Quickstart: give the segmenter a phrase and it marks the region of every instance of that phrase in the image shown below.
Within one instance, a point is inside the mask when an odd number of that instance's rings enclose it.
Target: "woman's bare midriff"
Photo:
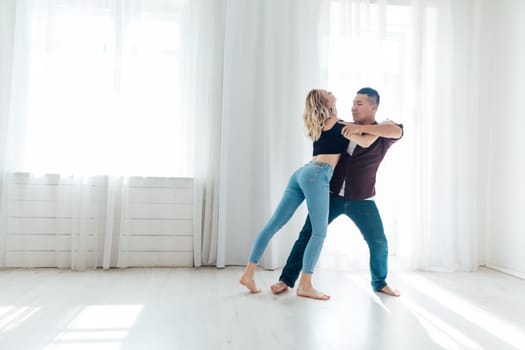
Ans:
[[[314,157],[313,157],[312,161],[318,161],[330,164],[334,169],[340,157],[340,154],[320,154]]]

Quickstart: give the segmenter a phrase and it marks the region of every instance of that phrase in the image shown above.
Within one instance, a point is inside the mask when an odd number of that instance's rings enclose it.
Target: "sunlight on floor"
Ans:
[[[416,304],[405,297],[406,298],[400,298],[401,302],[411,311],[420,322],[422,326],[427,330],[429,336],[438,344],[449,350],[459,350],[463,349],[480,350],[484,349],[483,347],[449,325],[445,322],[426,310],[422,307]]]
[[[465,349],[482,350],[483,347],[428,311],[424,308],[403,296],[398,299],[415,317],[426,331],[429,337],[437,344],[448,350],[460,350]],[[361,289],[370,296],[373,301],[384,310],[391,314],[392,312],[383,302],[376,292],[372,292],[367,276],[351,274],[346,276],[351,280]]]
[[[25,321],[38,311],[40,307],[34,307],[24,306],[20,307],[4,306],[0,306],[0,332],[6,332],[14,329]]]
[[[116,350],[120,348],[129,330],[135,322],[143,308],[143,305],[94,305],[85,307],[71,323],[67,326],[65,331],[61,333],[54,339],[53,343],[46,347],[46,350],[76,350],[87,349],[108,350]]]
[[[436,284],[423,277],[408,274],[404,274],[399,276],[414,288],[436,301],[443,306],[448,308],[467,320],[508,344],[520,349],[525,349],[525,335],[523,330],[489,312],[482,309],[468,301],[455,295]]]

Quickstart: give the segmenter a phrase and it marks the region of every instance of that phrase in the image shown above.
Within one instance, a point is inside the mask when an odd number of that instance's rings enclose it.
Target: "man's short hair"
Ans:
[[[363,94],[367,95],[370,102],[374,104],[379,105],[380,101],[380,97],[378,92],[374,89],[369,87],[365,87],[360,89],[357,91],[357,94]]]

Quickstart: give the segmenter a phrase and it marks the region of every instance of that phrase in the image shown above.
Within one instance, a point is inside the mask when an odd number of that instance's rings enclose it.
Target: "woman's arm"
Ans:
[[[345,133],[344,128],[343,130],[343,136],[351,141],[355,142],[357,144],[361,147],[363,148],[367,148],[375,142],[378,138],[379,137],[375,135],[365,134],[358,134],[349,132],[349,131]]]

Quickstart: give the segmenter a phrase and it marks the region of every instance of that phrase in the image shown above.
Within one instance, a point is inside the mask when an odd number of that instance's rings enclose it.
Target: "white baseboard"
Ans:
[[[525,279],[525,273],[516,271],[496,264],[487,263],[486,266],[488,268],[502,272],[519,278],[524,279]]]

